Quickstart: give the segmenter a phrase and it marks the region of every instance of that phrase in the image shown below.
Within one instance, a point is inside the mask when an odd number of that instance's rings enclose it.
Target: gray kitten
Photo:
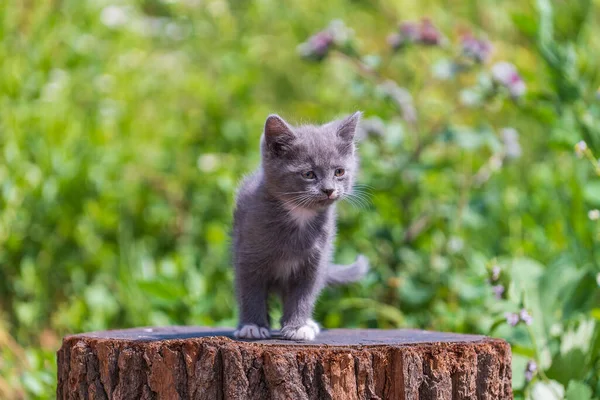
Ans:
[[[361,255],[351,266],[331,265],[333,242],[335,234],[335,202],[350,195],[359,162],[355,153],[354,136],[362,113],[358,112],[349,117],[320,126],[311,125],[292,127],[276,114],[267,118],[261,142],[262,163],[256,172],[245,179],[239,188],[233,226],[233,254],[236,276],[236,285],[240,316],[236,337],[247,339],[264,339],[270,337],[267,301],[270,292],[279,295],[283,301],[282,337],[292,340],[313,340],[319,332],[319,327],[311,318],[315,302],[320,292],[326,285],[353,282],[363,277],[368,269],[368,261]]]

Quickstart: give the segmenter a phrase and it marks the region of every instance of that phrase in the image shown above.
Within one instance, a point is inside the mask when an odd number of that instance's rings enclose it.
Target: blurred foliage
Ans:
[[[61,335],[75,332],[144,325],[189,324],[234,326],[235,318],[228,236],[236,184],[259,163],[258,142],[265,117],[274,111],[293,121],[325,121],[359,109],[365,111],[360,182],[369,186],[370,205],[360,208],[340,204],[337,261],[350,262],[358,252],[368,255],[374,269],[363,283],[324,291],[315,315],[326,327],[408,327],[488,334],[508,339],[513,346],[513,378],[516,398],[600,399],[600,257],[598,253],[600,193],[600,99],[598,2],[588,0],[474,1],[319,1],[155,0],[125,1],[33,0],[4,2],[0,9],[0,364],[0,398],[53,398],[56,377],[55,355]]]

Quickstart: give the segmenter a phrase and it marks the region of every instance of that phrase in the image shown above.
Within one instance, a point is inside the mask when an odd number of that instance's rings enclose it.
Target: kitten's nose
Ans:
[[[322,189],[322,190],[329,198],[331,195],[334,191],[334,189]]]

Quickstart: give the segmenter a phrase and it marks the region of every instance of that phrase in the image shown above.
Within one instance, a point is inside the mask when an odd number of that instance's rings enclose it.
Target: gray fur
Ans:
[[[233,257],[236,275],[236,287],[240,314],[239,327],[250,324],[270,328],[266,298],[271,292],[279,295],[283,301],[282,333],[289,338],[286,334],[306,325],[311,318],[315,302],[321,290],[327,285],[357,281],[368,271],[368,261],[362,256],[351,266],[330,265],[336,228],[335,223],[335,201],[350,195],[358,167],[358,160],[353,139],[361,114],[357,112],[345,119],[318,126],[311,125],[292,127],[276,115],[268,116],[261,142],[262,165],[240,185],[234,214],[233,235]],[[301,174],[313,170],[317,177],[312,180]],[[337,199],[330,199],[324,190],[333,189]],[[336,168],[343,168],[345,172],[340,178],[334,175]]]

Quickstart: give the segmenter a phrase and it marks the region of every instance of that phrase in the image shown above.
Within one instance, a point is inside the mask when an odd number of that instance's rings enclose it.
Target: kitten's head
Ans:
[[[355,154],[354,136],[361,116],[359,111],[346,118],[319,126],[312,125],[292,127],[277,115],[271,115],[267,118],[261,144],[263,166],[267,188],[270,194],[282,200],[288,208],[300,207],[314,209],[323,208],[350,194],[359,162]]]

